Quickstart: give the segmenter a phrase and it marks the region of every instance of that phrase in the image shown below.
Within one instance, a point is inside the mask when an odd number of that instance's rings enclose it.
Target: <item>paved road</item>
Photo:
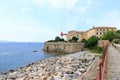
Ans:
[[[108,49],[108,58],[107,67],[108,65],[106,75],[106,80],[120,80],[120,52],[118,52],[118,50],[112,46],[109,46]]]

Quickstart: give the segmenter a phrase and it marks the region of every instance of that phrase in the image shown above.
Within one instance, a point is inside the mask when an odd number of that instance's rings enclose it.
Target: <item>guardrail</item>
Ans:
[[[99,65],[99,71],[95,80],[104,80],[105,70],[107,60],[108,54],[108,46],[103,47],[105,48],[102,58],[102,60]]]

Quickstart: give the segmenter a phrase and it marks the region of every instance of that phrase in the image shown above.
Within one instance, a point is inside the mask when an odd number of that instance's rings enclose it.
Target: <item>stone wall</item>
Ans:
[[[107,40],[99,40],[98,43],[98,47],[104,47],[106,45],[110,45],[110,42]]]
[[[81,43],[73,43],[59,42],[45,42],[44,45],[44,51],[58,53],[72,53],[79,52],[83,50],[83,44]]]

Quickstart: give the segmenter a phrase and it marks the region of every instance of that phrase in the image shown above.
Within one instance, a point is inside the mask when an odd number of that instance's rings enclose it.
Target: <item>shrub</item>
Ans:
[[[72,39],[69,40],[69,42],[77,42],[78,40],[78,38],[74,36],[73,35]]]
[[[92,48],[97,47],[97,43],[99,39],[95,36],[91,36],[88,40],[85,41],[85,47],[88,48]]]

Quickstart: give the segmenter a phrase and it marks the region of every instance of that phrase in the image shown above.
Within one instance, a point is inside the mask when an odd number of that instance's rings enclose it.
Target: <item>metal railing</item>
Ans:
[[[102,58],[102,59],[99,65],[99,71],[95,80],[104,80],[105,70],[107,60],[108,54],[108,46],[103,47],[105,48]]]

